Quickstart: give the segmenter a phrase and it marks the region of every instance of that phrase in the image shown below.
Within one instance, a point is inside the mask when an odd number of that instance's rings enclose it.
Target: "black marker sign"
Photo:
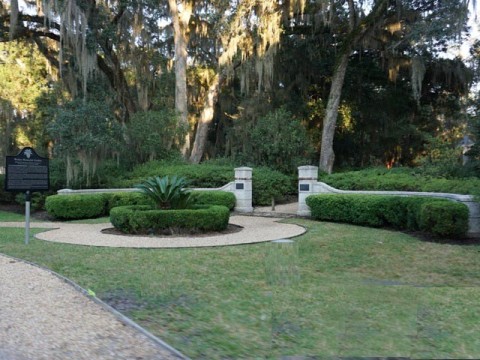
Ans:
[[[17,156],[6,156],[6,166],[5,189],[7,191],[15,191],[19,192],[30,191],[49,191],[49,172],[48,159],[38,156],[32,147],[26,147]]]

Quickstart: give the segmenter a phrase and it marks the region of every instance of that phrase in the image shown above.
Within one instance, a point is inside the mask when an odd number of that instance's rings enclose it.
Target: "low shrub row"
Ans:
[[[126,233],[132,234],[161,233],[166,230],[174,233],[180,229],[182,230],[199,231],[203,232],[208,231],[220,231],[227,228],[230,214],[229,209],[224,206],[211,205],[197,206],[194,208],[175,210],[167,210],[155,209],[147,205],[136,205],[132,206],[122,206],[113,208],[110,213],[110,220],[114,227]]]
[[[158,161],[153,161],[137,166],[132,172],[126,175],[126,179],[120,180],[110,185],[113,187],[130,187],[141,182],[150,177],[159,177],[175,175],[189,179],[189,186],[201,188],[215,188],[220,187],[234,180],[234,168],[231,166],[211,164],[168,164]],[[267,205],[271,204],[272,196],[277,202],[282,200],[285,195],[296,192],[296,179],[288,176],[280,172],[264,167],[253,168],[253,205]]]
[[[464,237],[468,229],[468,208],[463,204],[443,199],[419,197],[378,196],[374,195],[325,194],[309,196],[306,201],[312,212],[312,217],[318,220],[341,222],[375,227],[388,226],[403,230],[421,231],[443,237]]]
[[[129,173],[125,175],[125,179],[120,180],[113,184],[113,187],[131,187],[150,177],[161,177],[174,175],[188,179],[190,187],[211,188],[221,187],[234,179],[234,172],[232,166],[193,164],[170,164],[160,161],[151,161],[137,166]]]
[[[434,178],[423,175],[418,169],[410,168],[396,168],[392,169],[380,168],[373,168],[359,171],[354,171],[335,173],[330,175],[320,174],[319,179],[324,182],[336,188],[346,190],[381,190],[404,191],[439,192],[462,194],[480,195],[480,179],[476,178],[460,179],[454,179]]]
[[[54,195],[46,198],[45,207],[49,215],[59,219],[82,219],[99,217],[105,214],[106,205],[105,202],[105,198],[100,194],[87,194],[83,195]]]
[[[120,192],[116,193],[79,194],[75,195],[55,195],[47,197],[45,207],[49,215],[59,219],[67,220],[93,218],[109,215],[111,209],[119,206],[136,205],[144,205],[153,206],[152,201],[148,199],[145,195],[139,192]],[[235,196],[231,193],[219,191],[192,191],[192,203],[195,205],[220,205],[225,206],[230,210],[234,208],[235,204]]]

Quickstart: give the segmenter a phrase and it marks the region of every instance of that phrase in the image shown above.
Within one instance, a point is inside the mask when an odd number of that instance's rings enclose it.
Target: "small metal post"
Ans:
[[[30,229],[30,207],[31,195],[30,191],[27,190],[25,194],[25,245],[29,245]]]
[[[267,283],[274,286],[285,286],[290,287],[295,286],[299,283],[298,260],[297,246],[294,240],[288,239],[278,239],[270,242],[267,247],[266,266]]]

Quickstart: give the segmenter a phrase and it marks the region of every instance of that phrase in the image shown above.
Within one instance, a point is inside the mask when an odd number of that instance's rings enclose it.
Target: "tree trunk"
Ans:
[[[338,112],[339,105],[350,54],[354,46],[360,43],[362,39],[370,33],[379,22],[383,13],[387,10],[388,0],[379,0],[375,2],[371,12],[359,23],[357,11],[353,0],[348,0],[349,14],[349,24],[350,30],[346,38],[344,47],[333,74],[332,83],[327,104],[326,114],[323,126],[321,149],[319,165],[320,169],[330,174],[332,171],[334,160],[333,142]],[[334,1],[332,0],[331,5],[331,10],[333,9]]]
[[[175,40],[175,108],[179,115],[179,123],[187,129],[189,128],[188,117],[188,108],[187,85],[187,40],[181,35],[179,36],[176,31]],[[184,157],[188,156],[188,151],[190,147],[190,143],[189,132],[187,131],[184,144],[181,150]]]
[[[214,110],[215,104],[217,100],[219,91],[221,79],[219,74],[217,74],[210,85],[208,91],[205,101],[204,106],[201,112],[200,117],[198,124],[194,143],[191,155],[189,160],[192,163],[198,164],[201,160],[203,156],[208,135],[208,130],[214,116]]]
[[[15,38],[16,33],[18,24],[19,10],[18,0],[11,0],[10,5],[10,19],[9,36],[9,40],[11,40]]]
[[[346,49],[340,58],[333,75],[331,87],[327,104],[326,114],[323,125],[319,169],[331,174],[334,162],[333,142],[335,131],[339,105],[350,53],[350,49]]]
[[[173,25],[174,31],[175,61],[175,107],[180,117],[179,121],[181,126],[185,126],[188,130],[188,108],[187,85],[187,59],[188,53],[187,49],[188,43],[188,26],[192,10],[192,4],[185,1],[182,4],[182,10],[180,14],[176,0],[168,0],[169,7]],[[190,141],[189,134],[188,131],[181,151],[184,157],[187,157],[188,151],[190,147]]]

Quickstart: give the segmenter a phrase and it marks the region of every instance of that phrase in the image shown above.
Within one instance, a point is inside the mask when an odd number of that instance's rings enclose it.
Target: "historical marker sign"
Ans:
[[[299,186],[299,190],[302,191],[310,191],[310,187],[309,184],[300,184]]]
[[[49,170],[48,159],[38,156],[32,147],[26,147],[17,156],[6,156],[6,166],[5,189],[7,191],[25,192],[28,191],[32,192],[45,191],[49,191]]]

